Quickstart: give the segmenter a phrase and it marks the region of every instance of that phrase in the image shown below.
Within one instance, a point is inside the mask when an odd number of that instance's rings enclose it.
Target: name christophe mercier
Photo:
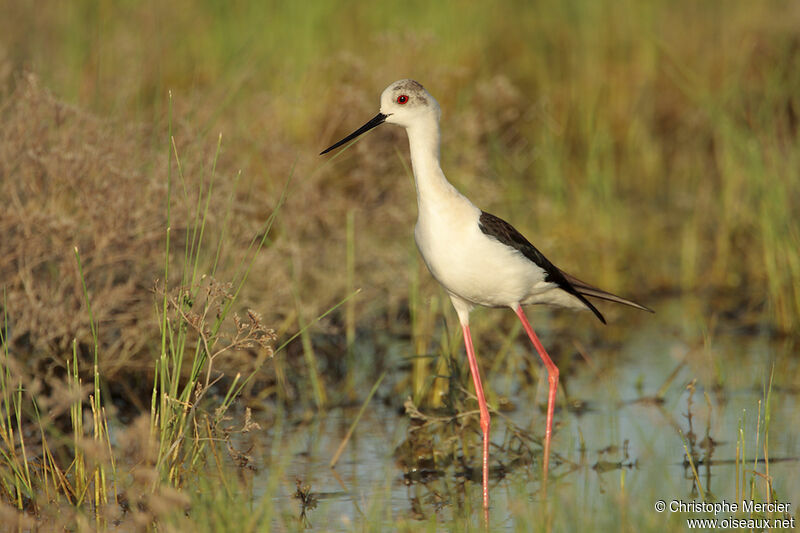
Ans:
[[[734,513],[740,511],[747,513],[755,512],[758,513],[790,513],[791,503],[774,501],[772,502],[758,502],[751,500],[742,500],[741,503],[731,502],[724,500],[717,502],[693,501],[672,500],[669,504],[669,508],[670,512],[687,513]]]

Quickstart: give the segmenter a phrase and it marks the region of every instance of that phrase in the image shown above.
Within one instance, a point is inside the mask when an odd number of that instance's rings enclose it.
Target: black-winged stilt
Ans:
[[[570,308],[589,309],[604,324],[604,317],[586,296],[619,303],[653,312],[644,306],[594,287],[558,269],[509,223],[480,209],[453,187],[440,168],[439,156],[440,142],[440,108],[436,100],[416,81],[407,79],[394,82],[382,92],[379,113],[359,129],[320,153],[324,154],[385,122],[405,127],[408,136],[419,210],[415,231],[415,239],[422,257],[433,276],[448,292],[461,324],[466,350],[480,410],[480,423],[483,433],[482,475],[483,505],[488,509],[488,468],[490,417],[483,390],[469,327],[469,313],[474,306],[509,307],[515,312],[547,369],[549,385],[543,465],[543,483],[546,488],[554,408],[559,372],[545,350],[523,312],[522,305],[547,304]]]

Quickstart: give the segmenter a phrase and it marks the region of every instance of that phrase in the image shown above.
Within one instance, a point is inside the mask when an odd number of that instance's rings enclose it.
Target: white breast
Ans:
[[[450,202],[447,209],[421,209],[415,230],[415,238],[423,259],[434,277],[443,285],[448,292],[476,305],[491,306],[510,306],[527,301],[535,294],[548,291],[554,284],[544,282],[545,272],[519,252],[484,234],[479,227],[480,210],[462,196],[463,201]]]

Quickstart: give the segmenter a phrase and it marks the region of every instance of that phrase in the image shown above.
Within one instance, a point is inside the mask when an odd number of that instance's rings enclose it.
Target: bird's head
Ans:
[[[438,103],[424,88],[420,83],[410,79],[404,79],[395,82],[388,86],[382,93],[380,103],[380,112],[360,128],[323,151],[320,155],[324,154],[338,147],[385,122],[398,125],[406,128],[410,128],[417,124],[433,121],[438,122],[440,115],[440,108]]]
[[[404,79],[393,83],[382,92],[380,112],[385,115],[387,123],[396,124],[408,128],[421,121],[432,118],[438,121],[440,114],[440,108],[438,103],[428,91],[419,83],[410,79]]]

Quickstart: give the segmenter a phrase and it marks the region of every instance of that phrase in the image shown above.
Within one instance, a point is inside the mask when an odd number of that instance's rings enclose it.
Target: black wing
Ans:
[[[575,287],[577,291],[584,295],[633,307],[647,312],[654,313],[652,309],[633,301],[608,292],[593,286],[565,272],[561,271],[562,275]]]
[[[482,211],[479,221],[479,227],[483,233],[496,239],[500,242],[519,251],[528,259],[544,270],[546,274],[545,281],[554,283],[561,289],[577,298],[589,309],[593,312],[602,323],[606,323],[603,316],[594,305],[585,298],[567,278],[563,272],[556,267],[518,231],[511,224],[496,216]]]

